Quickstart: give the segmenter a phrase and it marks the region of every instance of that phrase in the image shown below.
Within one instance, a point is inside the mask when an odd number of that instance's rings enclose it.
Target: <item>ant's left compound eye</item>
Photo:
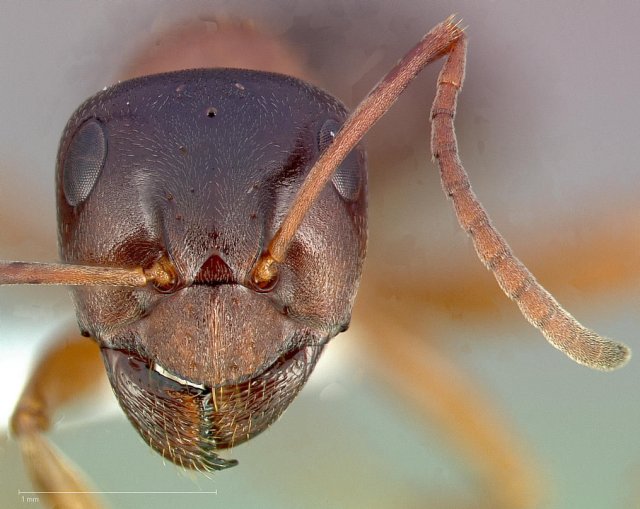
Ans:
[[[85,201],[93,188],[105,163],[107,151],[107,142],[106,135],[103,125],[96,119],[89,119],[82,124],[74,134],[65,156],[63,170],[63,189],[67,203],[72,206],[76,206]]]
[[[361,168],[359,161],[359,156],[358,151],[354,150],[349,153],[345,159],[336,170],[332,177],[332,182],[335,188],[342,198],[349,201],[355,201],[359,195],[362,181]],[[332,143],[341,127],[339,123],[333,119],[329,119],[324,122],[318,134],[318,147],[321,152],[325,150],[327,146]]]

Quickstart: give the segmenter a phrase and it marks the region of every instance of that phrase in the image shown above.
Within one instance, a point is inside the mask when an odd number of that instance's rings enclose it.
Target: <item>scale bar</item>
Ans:
[[[24,491],[18,490],[19,495],[25,494],[26,495],[49,494],[217,494],[217,490],[213,491]]]

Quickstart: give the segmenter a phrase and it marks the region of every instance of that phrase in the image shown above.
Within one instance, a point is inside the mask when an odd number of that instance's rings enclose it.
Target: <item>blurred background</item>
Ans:
[[[640,411],[635,393],[640,382],[637,359],[618,372],[604,374],[573,364],[522,319],[477,259],[470,242],[458,226],[429,155],[428,115],[439,65],[425,71],[366,139],[370,165],[370,248],[351,330],[332,341],[307,387],[277,424],[264,434],[225,455],[239,459],[241,465],[210,478],[179,470],[146,447],[116,406],[108,390],[80,412],[61,414],[51,439],[88,474],[101,491],[122,492],[103,495],[111,507],[478,507],[497,495],[505,481],[483,464],[483,449],[474,450],[473,437],[482,427],[493,431],[524,481],[524,506],[547,508],[640,508]],[[583,323],[638,350],[640,220],[637,210],[640,176],[637,151],[640,71],[638,63],[640,5],[635,2],[563,2],[355,0],[317,2],[288,0],[246,1],[64,1],[3,2],[0,20],[0,259],[52,261],[57,258],[53,177],[58,138],[69,116],[86,97],[128,74],[144,48],[161,47],[168,31],[191,26],[214,33],[227,20],[248,20],[292,45],[308,67],[308,77],[353,107],[428,29],[455,11],[468,26],[469,52],[466,79],[458,110],[457,129],[461,155],[477,194],[514,250],[558,300]],[[73,309],[64,288],[0,288],[0,428],[4,429],[28,373],[47,346],[74,331]],[[22,469],[15,441],[0,439],[0,507],[40,506],[18,492],[32,489]],[[446,391],[473,416],[466,430],[456,428],[461,410],[444,395]],[[153,491],[218,492],[159,495]]]

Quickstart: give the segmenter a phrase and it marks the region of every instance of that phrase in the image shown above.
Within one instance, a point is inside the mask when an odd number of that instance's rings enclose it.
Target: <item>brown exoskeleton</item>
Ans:
[[[260,432],[279,415],[307,379],[325,342],[347,326],[364,255],[366,239],[365,193],[366,177],[358,140],[423,65],[448,53],[433,111],[433,152],[440,164],[446,193],[452,197],[462,226],[472,235],[481,260],[495,273],[500,285],[550,341],[582,363],[609,370],[625,362],[627,350],[586,330],[565,313],[513,256],[472,194],[458,160],[452,122],[464,68],[464,35],[453,23],[447,22],[437,26],[392,72],[347,121],[344,109],[332,97],[293,79],[243,71],[197,71],[145,78],[116,86],[90,99],[71,119],[62,142],[58,164],[58,201],[62,266],[5,264],[2,282],[75,284],[74,295],[81,329],[101,344],[107,370],[122,406],[147,442],[169,459],[189,467],[210,470],[231,465],[214,452]],[[25,442],[41,430],[32,425],[42,417],[38,406],[26,404],[16,413],[15,430]],[[104,204],[114,195],[120,196],[126,208],[110,209]],[[73,264],[109,267],[84,269]]]

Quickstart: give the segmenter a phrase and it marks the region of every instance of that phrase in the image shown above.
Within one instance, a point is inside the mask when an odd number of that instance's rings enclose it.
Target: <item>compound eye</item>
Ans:
[[[355,201],[359,195],[362,182],[361,168],[358,151],[354,150],[347,155],[347,156],[337,169],[332,177],[332,184],[342,198],[349,201]],[[333,142],[341,126],[335,119],[328,119],[322,126],[318,135],[318,147],[321,152],[325,150],[327,146]]]
[[[63,190],[67,203],[71,206],[76,206],[84,202],[95,185],[106,160],[107,148],[107,140],[105,130],[102,123],[93,118],[84,122],[75,132],[66,152],[63,169]]]

